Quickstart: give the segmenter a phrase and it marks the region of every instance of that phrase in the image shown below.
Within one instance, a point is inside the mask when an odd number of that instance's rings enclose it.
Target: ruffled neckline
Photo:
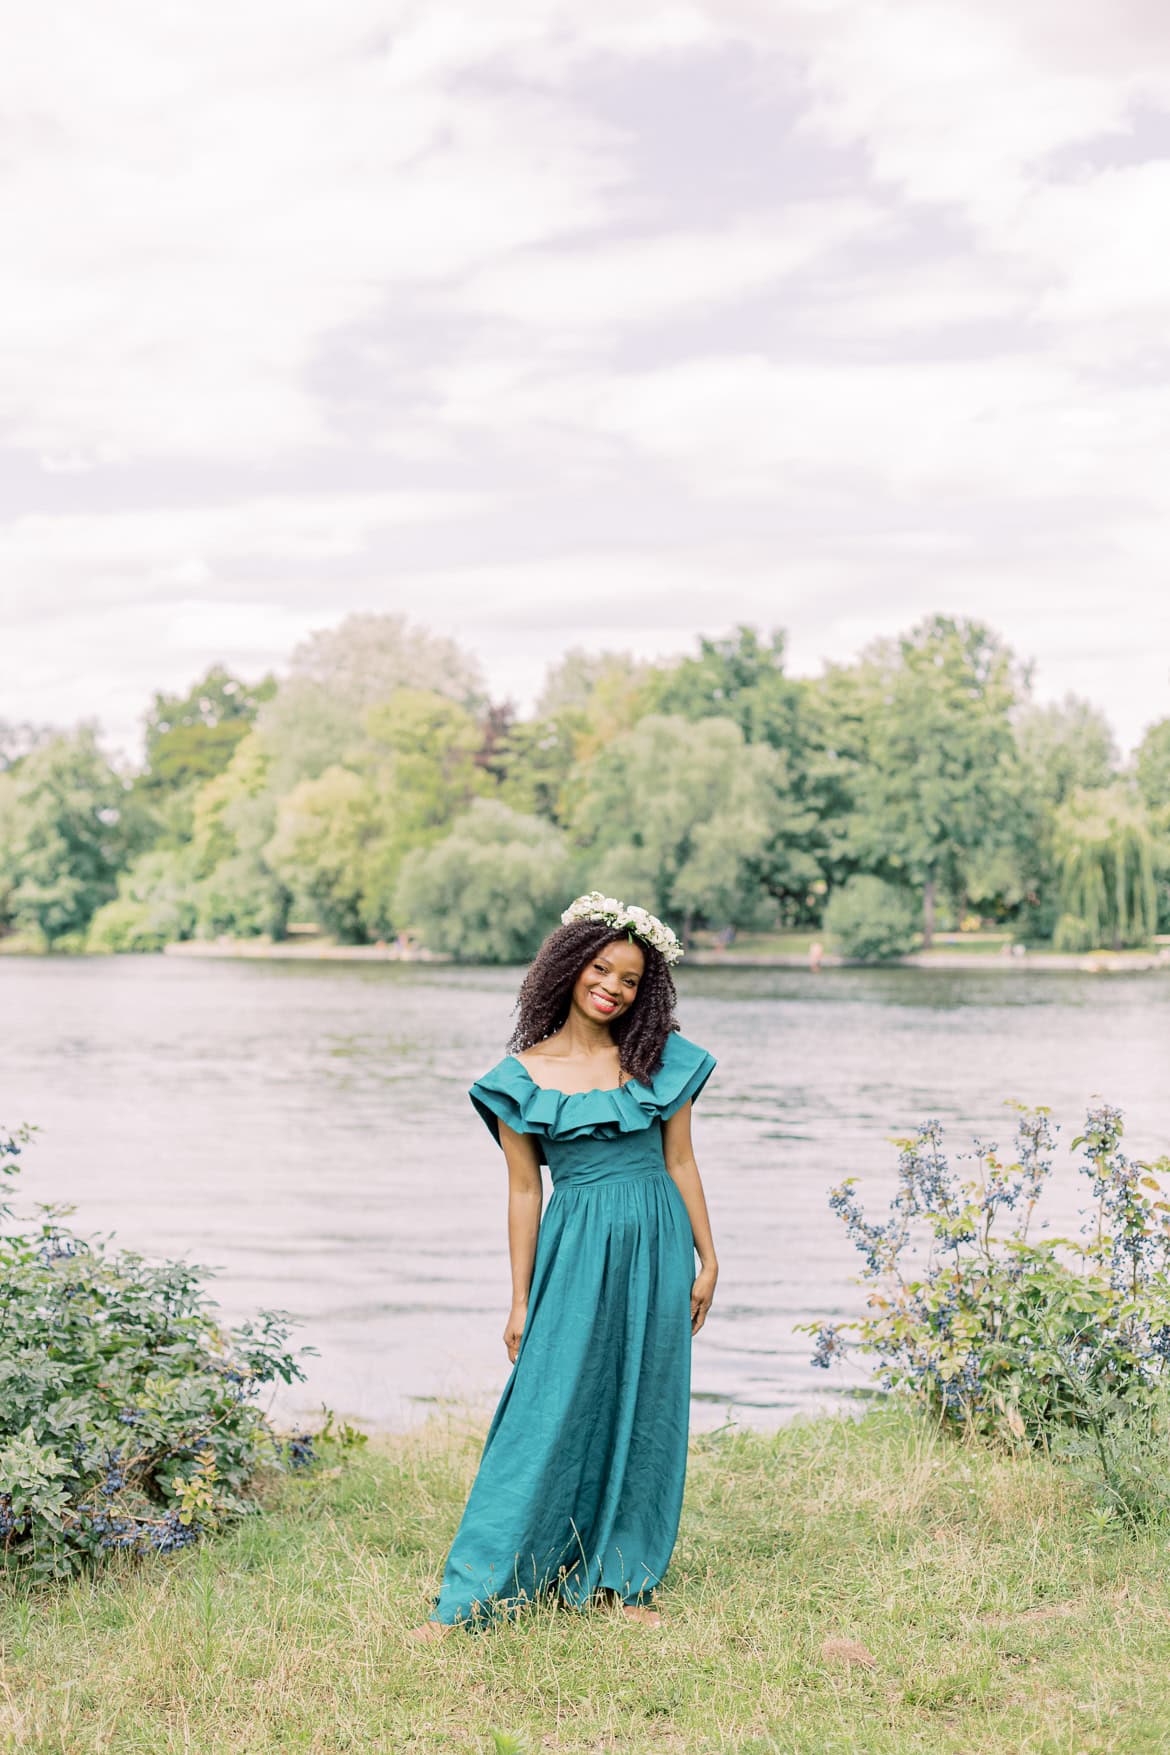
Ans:
[[[561,1097],[610,1095],[626,1089],[631,1084],[639,1084],[642,1082],[632,1078],[612,1087],[596,1087],[580,1092],[565,1092],[556,1087],[541,1085],[535,1080],[519,1057],[513,1054],[507,1054],[504,1058],[515,1063],[532,1086],[538,1091],[555,1094]]]
[[[504,1120],[514,1131],[538,1134],[555,1141],[636,1132],[667,1118],[701,1090],[716,1063],[711,1053],[674,1031],[664,1045],[662,1063],[648,1085],[634,1078],[619,1086],[567,1093],[537,1084],[521,1061],[509,1053],[469,1088],[470,1099],[499,1143],[499,1120]]]

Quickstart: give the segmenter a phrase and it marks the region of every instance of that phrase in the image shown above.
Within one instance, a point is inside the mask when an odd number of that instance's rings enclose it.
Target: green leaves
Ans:
[[[297,1357],[286,1348],[289,1325],[286,1313],[267,1311],[232,1330],[221,1329],[202,1285],[202,1270],[186,1262],[153,1262],[67,1231],[58,1209],[37,1224],[0,1238],[0,1564],[26,1567],[37,1577],[64,1577],[115,1548],[167,1552],[249,1508],[249,1487],[259,1466],[276,1461],[275,1436],[253,1398],[265,1382],[303,1377]],[[9,1173],[28,1128],[10,1137],[0,1130],[0,1165]]]
[[[1149,1446],[1158,1444],[1170,1464],[1170,1232],[1161,1216],[1170,1206],[1161,1196],[1170,1161],[1133,1161],[1122,1153],[1123,1122],[1119,1110],[1100,1104],[1076,1140],[1095,1201],[1081,1238],[1029,1238],[1029,1226],[1052,1166],[1052,1139],[1045,1110],[1016,1106],[1019,1116],[1015,1161],[1005,1161],[994,1147],[976,1143],[977,1176],[960,1182],[942,1152],[939,1124],[927,1123],[915,1137],[900,1141],[899,1186],[885,1224],[868,1220],[849,1181],[830,1191],[830,1201],[865,1260],[862,1279],[870,1284],[867,1315],[853,1323],[820,1328],[815,1363],[827,1364],[846,1350],[841,1331],[854,1333],[858,1351],[877,1357],[881,1382],[925,1400],[945,1419],[999,1441],[1036,1443],[1091,1459],[1103,1492],[1120,1515],[1131,1517],[1153,1504]]]

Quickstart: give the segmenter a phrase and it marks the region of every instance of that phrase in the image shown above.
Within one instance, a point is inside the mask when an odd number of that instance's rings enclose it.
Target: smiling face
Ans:
[[[644,953],[638,944],[622,936],[608,943],[587,963],[578,976],[572,992],[572,1008],[592,1023],[611,1023],[630,1010],[636,998],[644,967]]]

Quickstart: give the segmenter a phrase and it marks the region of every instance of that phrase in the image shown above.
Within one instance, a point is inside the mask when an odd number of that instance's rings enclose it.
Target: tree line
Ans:
[[[1024,940],[1068,950],[1141,945],[1170,928],[1170,717],[1149,727],[1133,761],[1123,767],[1106,718],[1084,699],[1036,705],[1028,667],[981,621],[935,616],[808,680],[786,674],[784,633],[743,626],[670,663],[573,650],[550,667],[531,715],[491,699],[474,656],[398,616],[354,615],[296,649],[286,676],[250,683],[216,666],[185,695],[156,694],[146,720],[143,763],[131,771],[108,759],[93,723],[65,731],[0,723],[0,932],[48,949],[151,950],[187,937],[286,935],[292,922],[310,922],[346,943],[381,942],[406,931],[430,948],[474,961],[528,958],[571,895],[589,887],[634,899],[673,922],[686,939],[699,928],[828,930],[861,954],[886,954],[973,919],[1005,924]]]

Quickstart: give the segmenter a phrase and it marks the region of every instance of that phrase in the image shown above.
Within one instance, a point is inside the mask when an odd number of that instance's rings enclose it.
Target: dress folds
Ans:
[[[599,1588],[616,1590],[627,1603],[651,1593],[665,1574],[677,1535],[686,1468],[690,1387],[690,1294],[695,1272],[694,1241],[685,1203],[664,1162],[662,1123],[701,1092],[717,1062],[707,1050],[673,1031],[651,1081],[578,1094],[538,1086],[518,1059],[507,1055],[470,1087],[469,1098],[499,1144],[499,1122],[535,1137],[541,1161],[551,1172],[552,1190],[539,1230],[527,1312],[518,1354],[492,1419],[475,1480],[446,1562],[432,1620],[477,1623],[548,1591],[581,1608]]]

